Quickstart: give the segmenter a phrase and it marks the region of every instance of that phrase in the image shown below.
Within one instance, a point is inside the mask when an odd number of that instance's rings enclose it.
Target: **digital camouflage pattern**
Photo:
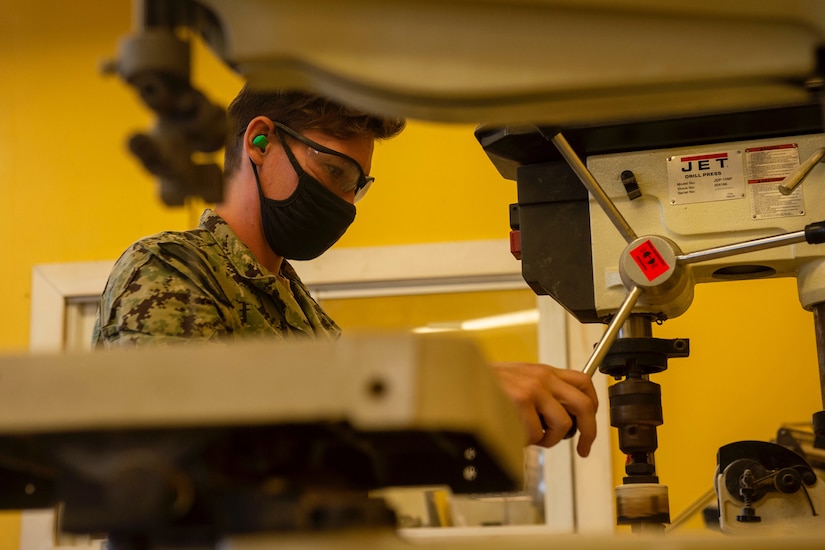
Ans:
[[[280,273],[276,275],[261,266],[224,220],[211,210],[205,210],[197,229],[180,232],[165,232],[137,241],[116,262],[101,298],[93,336],[93,345],[98,348],[171,343],[196,340],[205,341],[258,337],[285,339],[303,336],[336,338],[341,330],[319,306],[287,261],[283,261]]]

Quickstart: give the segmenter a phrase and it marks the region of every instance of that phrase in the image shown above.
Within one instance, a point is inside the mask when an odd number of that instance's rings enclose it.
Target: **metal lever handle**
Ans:
[[[587,190],[591,194],[625,240],[629,244],[638,238],[636,233],[632,228],[607,194],[561,133],[558,132],[550,140],[577,176]],[[592,377],[615,340],[621,327],[627,319],[643,291],[640,287],[634,285],[609,324],[607,329],[598,343],[582,372]],[[566,435],[565,439],[572,437],[577,432],[576,418],[572,417],[573,425]]]
[[[584,373],[591,377],[594,375],[616,338],[621,328],[627,320],[631,313],[638,299],[644,291],[640,286],[633,286],[627,296],[610,322],[605,332],[595,347],[594,350],[582,371]],[[573,424],[567,433],[564,438],[567,439],[575,435],[577,429],[576,418],[572,417]]]
[[[610,322],[605,332],[602,336],[582,371],[589,376],[593,376],[615,340],[622,326],[631,314],[632,309],[643,292],[642,288],[638,286],[633,286],[630,290],[627,296]]]
[[[781,194],[786,195],[790,195],[793,191],[823,158],[825,155],[825,148],[820,148],[804,162],[793,172],[785,178],[778,188]]]
[[[578,177],[582,183],[594,198],[628,244],[637,239],[637,235],[609,197],[560,132],[550,139],[562,156]]]
[[[620,233],[629,244],[638,238],[635,232],[607,194],[561,133],[559,131],[550,140],[558,150],[562,156]],[[600,340],[582,372],[592,377],[611,346],[615,340],[621,327],[630,315],[632,309],[644,290],[640,287],[633,286],[619,309],[610,322],[606,331]]]
[[[825,221],[808,224],[803,230],[717,247],[688,253],[677,256],[677,261],[683,265],[762,250],[803,242],[811,244],[820,244],[825,243]]]

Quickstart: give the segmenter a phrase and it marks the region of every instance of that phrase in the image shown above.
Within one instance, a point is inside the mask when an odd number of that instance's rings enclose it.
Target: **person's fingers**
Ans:
[[[525,444],[537,444],[544,436],[544,428],[536,409],[535,403],[539,397],[535,394],[542,392],[541,385],[536,382],[536,378],[525,374],[525,369],[517,365],[505,364],[495,364],[492,369],[498,378],[501,387],[515,405],[525,430]],[[545,397],[552,398],[548,393]]]
[[[593,402],[595,411],[598,409],[599,401],[598,396],[594,387],[590,376],[582,372],[568,369],[555,369],[557,376],[569,384],[575,387],[581,391]]]
[[[528,443],[550,447],[563,439],[573,425],[572,417],[576,418],[577,427],[580,434],[577,450],[581,456],[587,456],[596,436],[595,412],[598,406],[598,399],[590,378],[583,373],[561,369],[539,364],[519,363],[493,365],[494,371],[498,376],[502,387],[516,405],[525,427]]]
[[[545,430],[541,439],[535,443],[544,447],[551,447],[563,439],[570,429],[572,425],[572,419],[570,415],[562,405],[548,394],[545,398],[538,400],[536,404],[536,408],[541,415],[545,426]]]
[[[595,396],[595,391],[589,378],[584,375],[584,388],[570,383],[583,382],[575,377],[565,376],[564,372],[557,372],[560,383],[554,384],[552,391],[555,398],[564,408],[567,413],[576,418],[577,429],[580,435],[576,451],[582,456],[587,456],[595,439],[597,430],[595,413],[599,402]],[[588,386],[591,391],[585,391]],[[583,374],[573,372],[572,374]]]
[[[522,422],[526,429],[526,444],[531,445],[539,444],[545,436],[545,427],[540,417],[537,413],[535,407],[531,404],[525,404],[518,407]]]

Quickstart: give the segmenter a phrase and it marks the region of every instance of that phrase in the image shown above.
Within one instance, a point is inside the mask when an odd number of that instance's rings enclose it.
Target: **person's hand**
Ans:
[[[595,414],[598,407],[598,398],[590,377],[582,372],[555,368],[547,365],[526,363],[495,363],[492,367],[504,391],[515,403],[526,429],[527,443],[550,447],[562,440],[572,426],[572,417],[575,417],[580,436],[577,447],[578,454],[584,458],[588,455],[596,434],[596,421]]]

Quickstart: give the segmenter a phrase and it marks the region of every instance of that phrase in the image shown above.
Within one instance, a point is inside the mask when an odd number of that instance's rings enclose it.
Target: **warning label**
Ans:
[[[802,186],[797,186],[792,194],[785,196],[777,189],[782,181],[799,166],[798,147],[796,143],[745,149],[745,161],[748,187],[750,192],[752,219],[764,219],[795,216],[801,216],[805,214]]]
[[[741,151],[732,150],[693,155],[668,157],[668,177],[670,200],[672,205],[739,199],[745,197],[745,184],[742,164]]]
[[[664,273],[668,271],[669,267],[667,263],[650,240],[646,240],[638,246],[629,252],[635,262],[648,280],[652,281]]]

